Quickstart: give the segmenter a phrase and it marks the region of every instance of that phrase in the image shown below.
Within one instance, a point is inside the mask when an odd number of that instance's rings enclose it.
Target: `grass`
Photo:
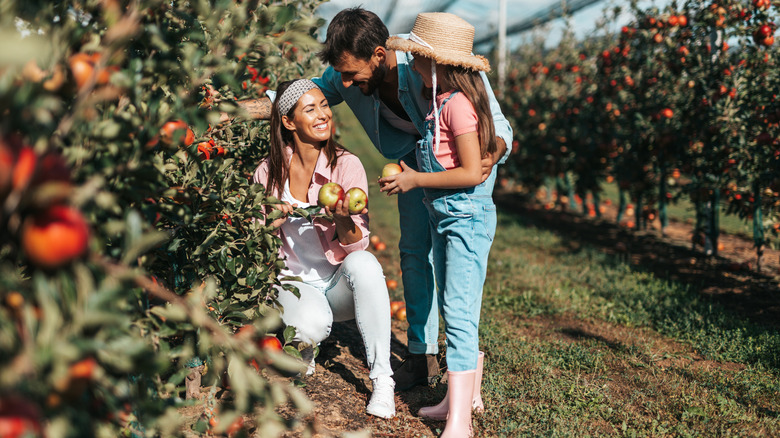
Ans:
[[[492,251],[484,290],[480,338],[486,358],[483,392],[487,412],[474,418],[475,436],[771,436],[780,436],[780,332],[739,317],[703,295],[695,287],[662,279],[582,244],[574,251],[558,236],[528,218],[499,210],[499,225]],[[336,115],[344,144],[360,156],[369,176],[372,230],[388,242],[390,263],[397,264],[397,253],[398,223],[395,199],[380,195],[373,179],[387,161],[379,156],[347,110],[337,107]],[[402,297],[400,290],[391,293],[394,299]],[[393,277],[396,268],[385,269]]]

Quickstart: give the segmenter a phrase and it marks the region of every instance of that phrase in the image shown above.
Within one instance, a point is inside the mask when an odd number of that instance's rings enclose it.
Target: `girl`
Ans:
[[[300,277],[302,281],[290,281],[299,289],[300,297],[280,288],[278,301],[282,306],[282,319],[285,324],[296,328],[296,340],[314,346],[329,336],[332,322],[355,319],[364,342],[373,390],[367,409],[368,414],[389,419],[395,415],[394,386],[390,364],[390,341],[391,335],[389,297],[381,265],[371,253],[365,251],[368,245],[368,210],[364,208],[360,214],[350,215],[348,208],[349,198],[338,202],[333,211],[326,207],[324,212],[334,220],[315,219],[313,223],[307,219],[289,216],[294,207],[316,206],[319,189],[327,182],[337,182],[345,189],[359,187],[368,192],[365,172],[358,158],[337,145],[332,138],[332,113],[322,92],[311,80],[302,79],[280,83],[272,108],[269,156],[261,162],[254,175],[254,182],[265,185],[267,192],[283,201],[275,207],[283,216],[274,221],[283,243],[281,251],[287,262],[283,275]],[[307,375],[315,370],[312,349],[305,349],[304,358],[311,358]]]
[[[446,397],[438,405],[421,409],[419,413],[423,417],[448,420],[441,437],[465,437],[471,434],[471,410],[483,410],[480,392],[483,354],[478,350],[478,328],[483,284],[485,280],[487,261],[496,226],[496,210],[491,196],[496,171],[482,184],[481,159],[496,150],[495,130],[485,87],[479,73],[490,69],[487,59],[472,54],[474,28],[459,17],[446,13],[423,13],[418,15],[408,38],[391,37],[387,43],[387,49],[409,51],[414,57],[414,69],[421,74],[424,84],[433,91],[432,108],[426,119],[427,134],[417,147],[417,161],[422,172],[415,171],[402,162],[403,173],[380,179],[381,190],[391,194],[403,193],[418,187],[424,188],[426,205],[429,212],[433,242],[434,271],[439,289],[439,309],[444,321],[447,346],[448,388]]]

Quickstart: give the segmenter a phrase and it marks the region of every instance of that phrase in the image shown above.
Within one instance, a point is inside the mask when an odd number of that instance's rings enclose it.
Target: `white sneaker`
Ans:
[[[389,376],[382,376],[372,379],[373,387],[373,393],[366,409],[367,413],[382,418],[391,418],[395,416],[395,406],[394,393],[395,381]]]
[[[301,353],[303,363],[307,364],[307,369],[305,375],[310,376],[314,374],[316,369],[314,354],[314,350],[313,347],[307,347],[302,350]]]

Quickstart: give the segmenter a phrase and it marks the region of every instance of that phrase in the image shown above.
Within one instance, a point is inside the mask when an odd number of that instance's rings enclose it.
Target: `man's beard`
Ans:
[[[372,76],[366,81],[367,89],[360,88],[362,93],[367,96],[373,95],[374,92],[380,87],[386,76],[387,68],[384,64],[381,64],[373,71]]]

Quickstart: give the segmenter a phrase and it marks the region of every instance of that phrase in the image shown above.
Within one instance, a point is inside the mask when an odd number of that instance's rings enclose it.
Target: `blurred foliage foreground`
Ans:
[[[259,122],[218,124],[220,112],[230,114],[232,122],[243,117],[234,101],[260,95],[283,79],[309,75],[319,67],[312,57],[316,43],[312,35],[320,23],[313,13],[319,1],[264,2],[245,0],[96,0],[34,1],[0,0],[0,435],[4,437],[177,436],[187,433],[273,436],[298,425],[311,404],[294,386],[269,383],[268,374],[297,371],[296,348],[266,342],[278,330],[279,318],[272,309],[283,263],[277,257],[279,242],[262,211],[269,201],[261,186],[250,185],[249,178],[267,148],[265,126]],[[230,396],[216,407],[212,397],[185,397],[185,381],[194,369],[203,373],[204,385],[230,386]],[[204,402],[204,417],[188,431],[176,409]],[[285,403],[299,414],[283,420],[273,409]]]

